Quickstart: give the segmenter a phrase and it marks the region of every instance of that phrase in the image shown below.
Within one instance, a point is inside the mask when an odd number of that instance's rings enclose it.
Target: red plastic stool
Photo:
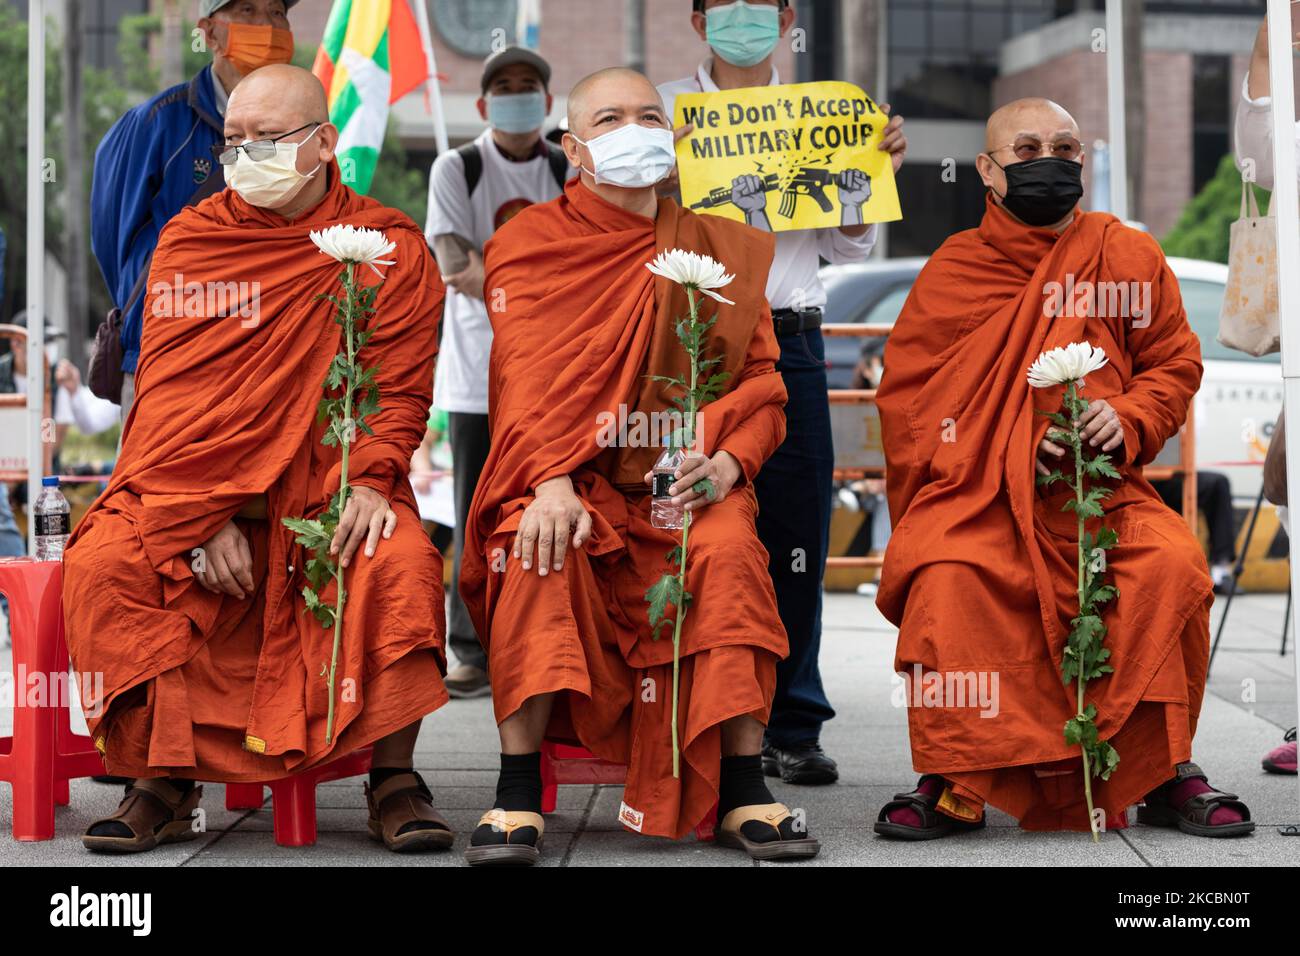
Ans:
[[[370,773],[372,748],[364,747],[337,759],[299,773],[262,783],[226,783],[226,809],[231,810],[260,808],[263,804],[263,788],[270,786],[275,840],[279,846],[303,846],[315,844],[317,836],[316,786],[325,782]]]
[[[541,748],[542,813],[552,813],[556,810],[558,784],[625,784],[627,766],[599,759],[584,747],[544,740]],[[696,839],[704,842],[712,841],[717,820],[716,803],[695,828]]]
[[[72,733],[67,697],[78,687],[68,673],[69,660],[61,605],[61,562],[18,558],[0,558],[0,590],[8,599],[12,647],[14,702],[13,736],[0,738],[0,780],[10,783],[13,791],[13,838],[23,841],[50,840],[54,835],[54,806],[69,804],[69,779],[105,774],[104,763],[89,737]],[[29,681],[34,676],[45,684],[39,701],[28,707]]]

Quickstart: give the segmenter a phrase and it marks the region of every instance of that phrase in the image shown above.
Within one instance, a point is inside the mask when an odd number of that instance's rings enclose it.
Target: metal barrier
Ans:
[[[881,440],[879,416],[875,406],[876,389],[829,389],[829,397],[835,455],[834,480],[838,482],[870,478],[885,478],[885,459]],[[1194,439],[1194,406],[1189,406],[1186,422],[1142,474],[1150,480],[1162,480],[1180,475],[1193,477],[1183,481],[1183,515],[1194,534],[1197,528],[1197,514]],[[893,327],[888,325],[828,324],[822,326],[822,335],[859,338],[886,337]],[[879,567],[883,565],[883,556],[830,556],[827,562],[827,568],[859,567]]]

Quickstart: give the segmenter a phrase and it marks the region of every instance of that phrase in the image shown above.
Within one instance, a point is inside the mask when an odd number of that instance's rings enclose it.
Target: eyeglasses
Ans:
[[[1045,156],[1074,161],[1083,155],[1083,148],[1078,139],[1072,136],[1061,137],[1045,144],[1040,139],[1030,136],[1021,136],[1013,143],[1000,146],[988,151],[990,155],[995,152],[1006,149],[1011,149],[1020,161],[1029,161]]]
[[[238,151],[243,149],[251,161],[259,162],[272,158],[276,153],[276,143],[281,140],[311,127],[320,127],[321,123],[309,123],[273,138],[247,142],[242,144],[213,144],[210,149],[219,164],[229,166],[236,162]]]

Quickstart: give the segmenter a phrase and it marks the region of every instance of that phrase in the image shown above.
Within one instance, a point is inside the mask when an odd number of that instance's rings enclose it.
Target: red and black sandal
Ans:
[[[982,829],[986,826],[986,816],[982,812],[978,821],[962,821],[939,812],[936,807],[944,789],[942,785],[930,793],[923,789],[927,780],[936,779],[937,775],[926,774],[921,777],[915,790],[907,793],[896,794],[894,798],[882,807],[873,828],[875,833],[887,838],[912,841],[931,840],[958,833],[969,832]],[[920,819],[919,826],[895,822],[889,819],[890,813],[902,809],[911,809]]]
[[[1187,762],[1177,765],[1175,777],[1148,795],[1137,811],[1137,822],[1160,827],[1175,827],[1187,834],[1215,838],[1244,836],[1253,832],[1256,825],[1250,818],[1250,811],[1236,794],[1211,789],[1188,798],[1176,807],[1168,801],[1170,789],[1188,780],[1199,779],[1209,786],[1206,776],[1196,763]],[[1211,815],[1220,808],[1230,809],[1240,814],[1242,820],[1223,824],[1210,824]]]

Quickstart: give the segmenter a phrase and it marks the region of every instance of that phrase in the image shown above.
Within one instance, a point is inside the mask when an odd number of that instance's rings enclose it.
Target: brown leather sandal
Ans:
[[[784,804],[774,804],[744,806],[730,810],[715,829],[715,839],[720,846],[742,849],[754,860],[804,859],[816,856],[820,849],[820,842],[808,835],[802,837],[786,835],[796,829],[792,826],[783,833],[781,824],[794,818],[791,812]],[[776,832],[776,839],[764,840],[755,838],[761,833],[765,835],[768,828]],[[745,824],[752,824],[748,834],[744,831]]]
[[[197,836],[194,812],[198,807],[203,791],[201,786],[195,786],[187,795],[165,778],[138,779],[129,786],[116,812],[110,816],[94,821],[83,836],[83,845],[88,849],[101,852],[134,853],[150,850],[161,844],[191,840]],[[94,835],[90,832],[97,826],[109,822],[121,823],[132,832],[130,837]]]
[[[367,783],[363,784],[369,812],[368,827],[371,838],[384,843],[387,848],[395,852],[409,852],[450,848],[454,840],[454,833],[446,820],[433,806],[431,793],[419,774],[413,771],[391,776],[372,791]],[[413,827],[402,832],[404,828],[414,823],[428,824]]]
[[[535,864],[539,859],[543,843],[544,819],[540,814],[524,811],[510,811],[494,808],[483,815],[465,852],[466,861],[472,866],[487,865],[508,865],[523,866]]]

